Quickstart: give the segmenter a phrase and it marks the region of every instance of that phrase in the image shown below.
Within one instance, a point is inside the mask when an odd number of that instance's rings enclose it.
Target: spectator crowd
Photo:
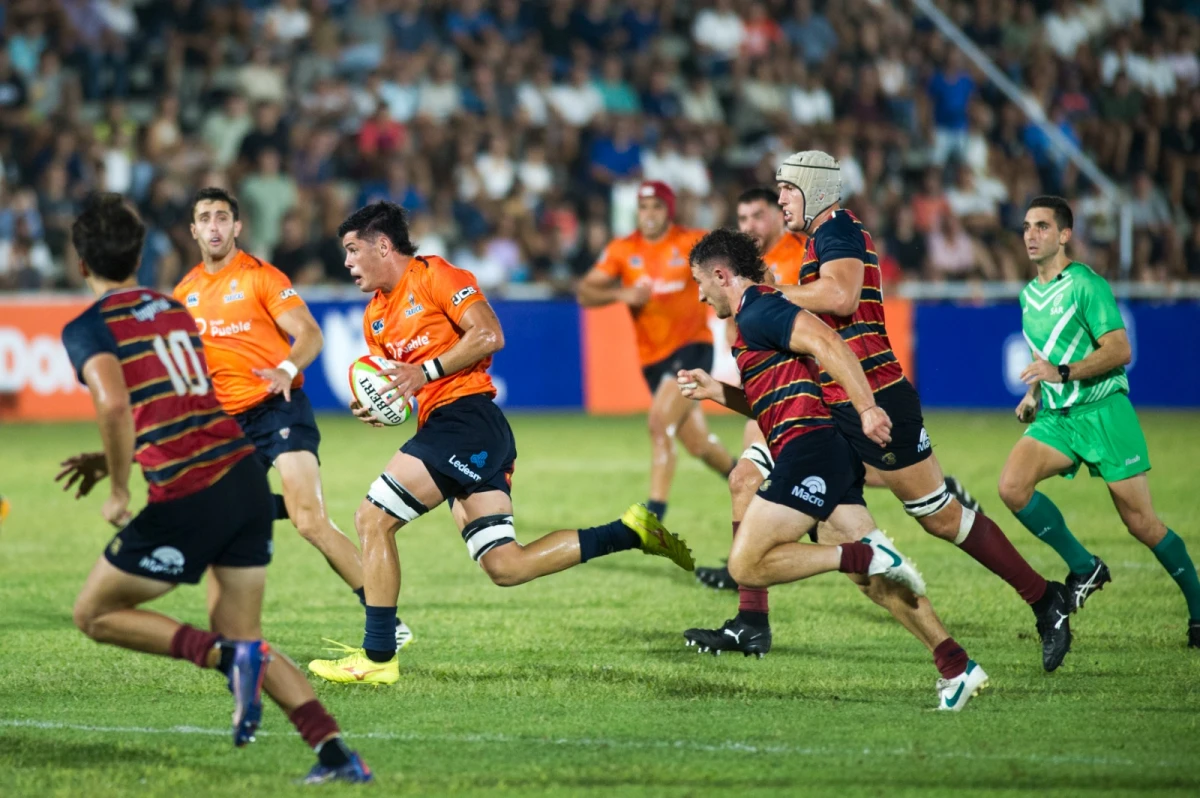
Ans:
[[[140,274],[146,285],[171,286],[198,258],[189,230],[189,197],[201,185],[229,187],[241,200],[244,248],[275,263],[299,284],[347,283],[336,226],[354,206],[382,198],[405,205],[420,249],[475,271],[485,288],[531,284],[563,292],[590,267],[610,237],[631,227],[630,187],[642,178],[663,180],[677,189],[681,222],[706,228],[733,224],[732,200],[745,187],[773,184],[774,167],[789,151],[823,148],[841,159],[844,201],[874,233],[889,280],[1025,279],[1030,272],[1019,234],[1025,203],[1039,193],[1061,193],[1075,202],[1077,255],[1111,277],[1117,274],[1118,209],[907,0],[493,0],[6,0],[0,4],[0,291],[77,286],[68,230],[80,201],[91,190],[121,191],[135,201],[151,229]],[[939,7],[1126,192],[1134,229],[1134,280],[1161,281],[1200,276],[1200,0],[939,0]]]

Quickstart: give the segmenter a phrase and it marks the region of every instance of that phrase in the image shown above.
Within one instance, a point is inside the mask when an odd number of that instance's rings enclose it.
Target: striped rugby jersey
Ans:
[[[1033,353],[1057,367],[1082,360],[1096,348],[1100,337],[1109,332],[1126,328],[1109,283],[1085,264],[1072,262],[1055,279],[1043,284],[1037,277],[1025,287],[1020,296],[1023,333]],[[1129,382],[1123,367],[1117,367],[1102,375],[1083,380],[1073,380],[1065,384],[1042,382],[1042,400],[1047,408],[1060,409],[1098,401],[1116,393],[1129,393]]]
[[[140,465],[149,486],[149,502],[159,502],[182,498],[215,484],[234,464],[255,450],[236,422],[223,411],[211,389],[206,362],[194,319],[180,303],[158,292],[142,288],[119,289],[105,294],[65,328],[61,337],[81,383],[84,366],[92,357],[106,353],[114,355],[120,363],[129,393],[136,433],[135,461]]]
[[[821,264],[844,258],[861,259],[865,268],[858,307],[851,316],[843,317],[830,314],[816,314],[829,326],[837,332],[858,358],[873,393],[904,380],[902,367],[893,352],[886,331],[883,303],[881,270],[871,237],[862,224],[851,212],[839,208],[809,237],[799,284],[806,285],[818,279]],[[849,402],[845,390],[823,371],[821,377],[825,401],[831,405]]]
[[[734,319],[738,334],[732,350],[740,372],[744,392],[773,456],[778,457],[788,443],[813,430],[832,426],[832,418],[822,396],[818,366],[812,356],[791,353],[789,343],[796,316],[803,311],[774,287],[756,284],[745,291]]]

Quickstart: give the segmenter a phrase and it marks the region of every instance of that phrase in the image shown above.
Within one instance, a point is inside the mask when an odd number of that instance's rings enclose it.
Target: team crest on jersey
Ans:
[[[409,318],[424,311],[423,305],[416,302],[415,294],[410,293],[407,299],[409,306],[409,308],[405,310],[405,317]]]
[[[279,430],[279,434],[282,439],[287,440],[290,435],[290,427],[286,427]]]
[[[630,258],[629,262],[631,269],[642,269],[644,266],[644,261],[643,257],[639,255],[635,255]]]
[[[383,319],[379,319],[372,322],[371,327],[372,333],[376,335],[381,334],[384,330],[385,323]]]
[[[230,303],[236,301],[243,300],[245,296],[244,292],[237,290],[238,281],[234,279],[231,280],[229,285],[230,293],[224,295],[223,299],[224,303]]]
[[[674,267],[687,265],[687,261],[682,256],[678,248],[673,246],[672,251],[672,256],[667,265]]]
[[[186,296],[186,301],[185,303],[187,307],[198,307],[199,303],[199,293],[191,293]]]

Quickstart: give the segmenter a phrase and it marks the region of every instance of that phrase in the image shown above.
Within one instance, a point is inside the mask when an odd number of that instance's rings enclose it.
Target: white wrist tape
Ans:
[[[290,360],[284,360],[276,367],[288,373],[291,379],[295,379],[299,371],[298,367]]]

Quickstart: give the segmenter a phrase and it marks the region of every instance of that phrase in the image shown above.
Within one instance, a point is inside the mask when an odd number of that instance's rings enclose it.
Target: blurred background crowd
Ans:
[[[0,15],[0,291],[75,286],[68,230],[81,197],[98,188],[130,195],[151,227],[142,270],[143,284],[169,286],[199,258],[188,230],[190,194],[201,185],[227,186],[241,198],[244,248],[275,263],[300,284],[347,282],[335,227],[354,206],[384,197],[408,207],[419,248],[475,271],[484,287],[566,292],[613,236],[631,227],[629,187],[642,178],[664,180],[678,191],[681,222],[703,228],[734,224],[733,198],[746,187],[772,184],[775,164],[795,149],[825,149],[841,159],[845,201],[875,234],[889,280],[1025,279],[1029,271],[1018,231],[1028,198],[1058,192],[1075,201],[1077,256],[1115,277],[1118,215],[1098,190],[906,0],[493,0],[2,0]],[[1152,282],[1200,276],[1200,0],[943,0],[938,6],[1128,193],[1135,235],[1133,278]]]

